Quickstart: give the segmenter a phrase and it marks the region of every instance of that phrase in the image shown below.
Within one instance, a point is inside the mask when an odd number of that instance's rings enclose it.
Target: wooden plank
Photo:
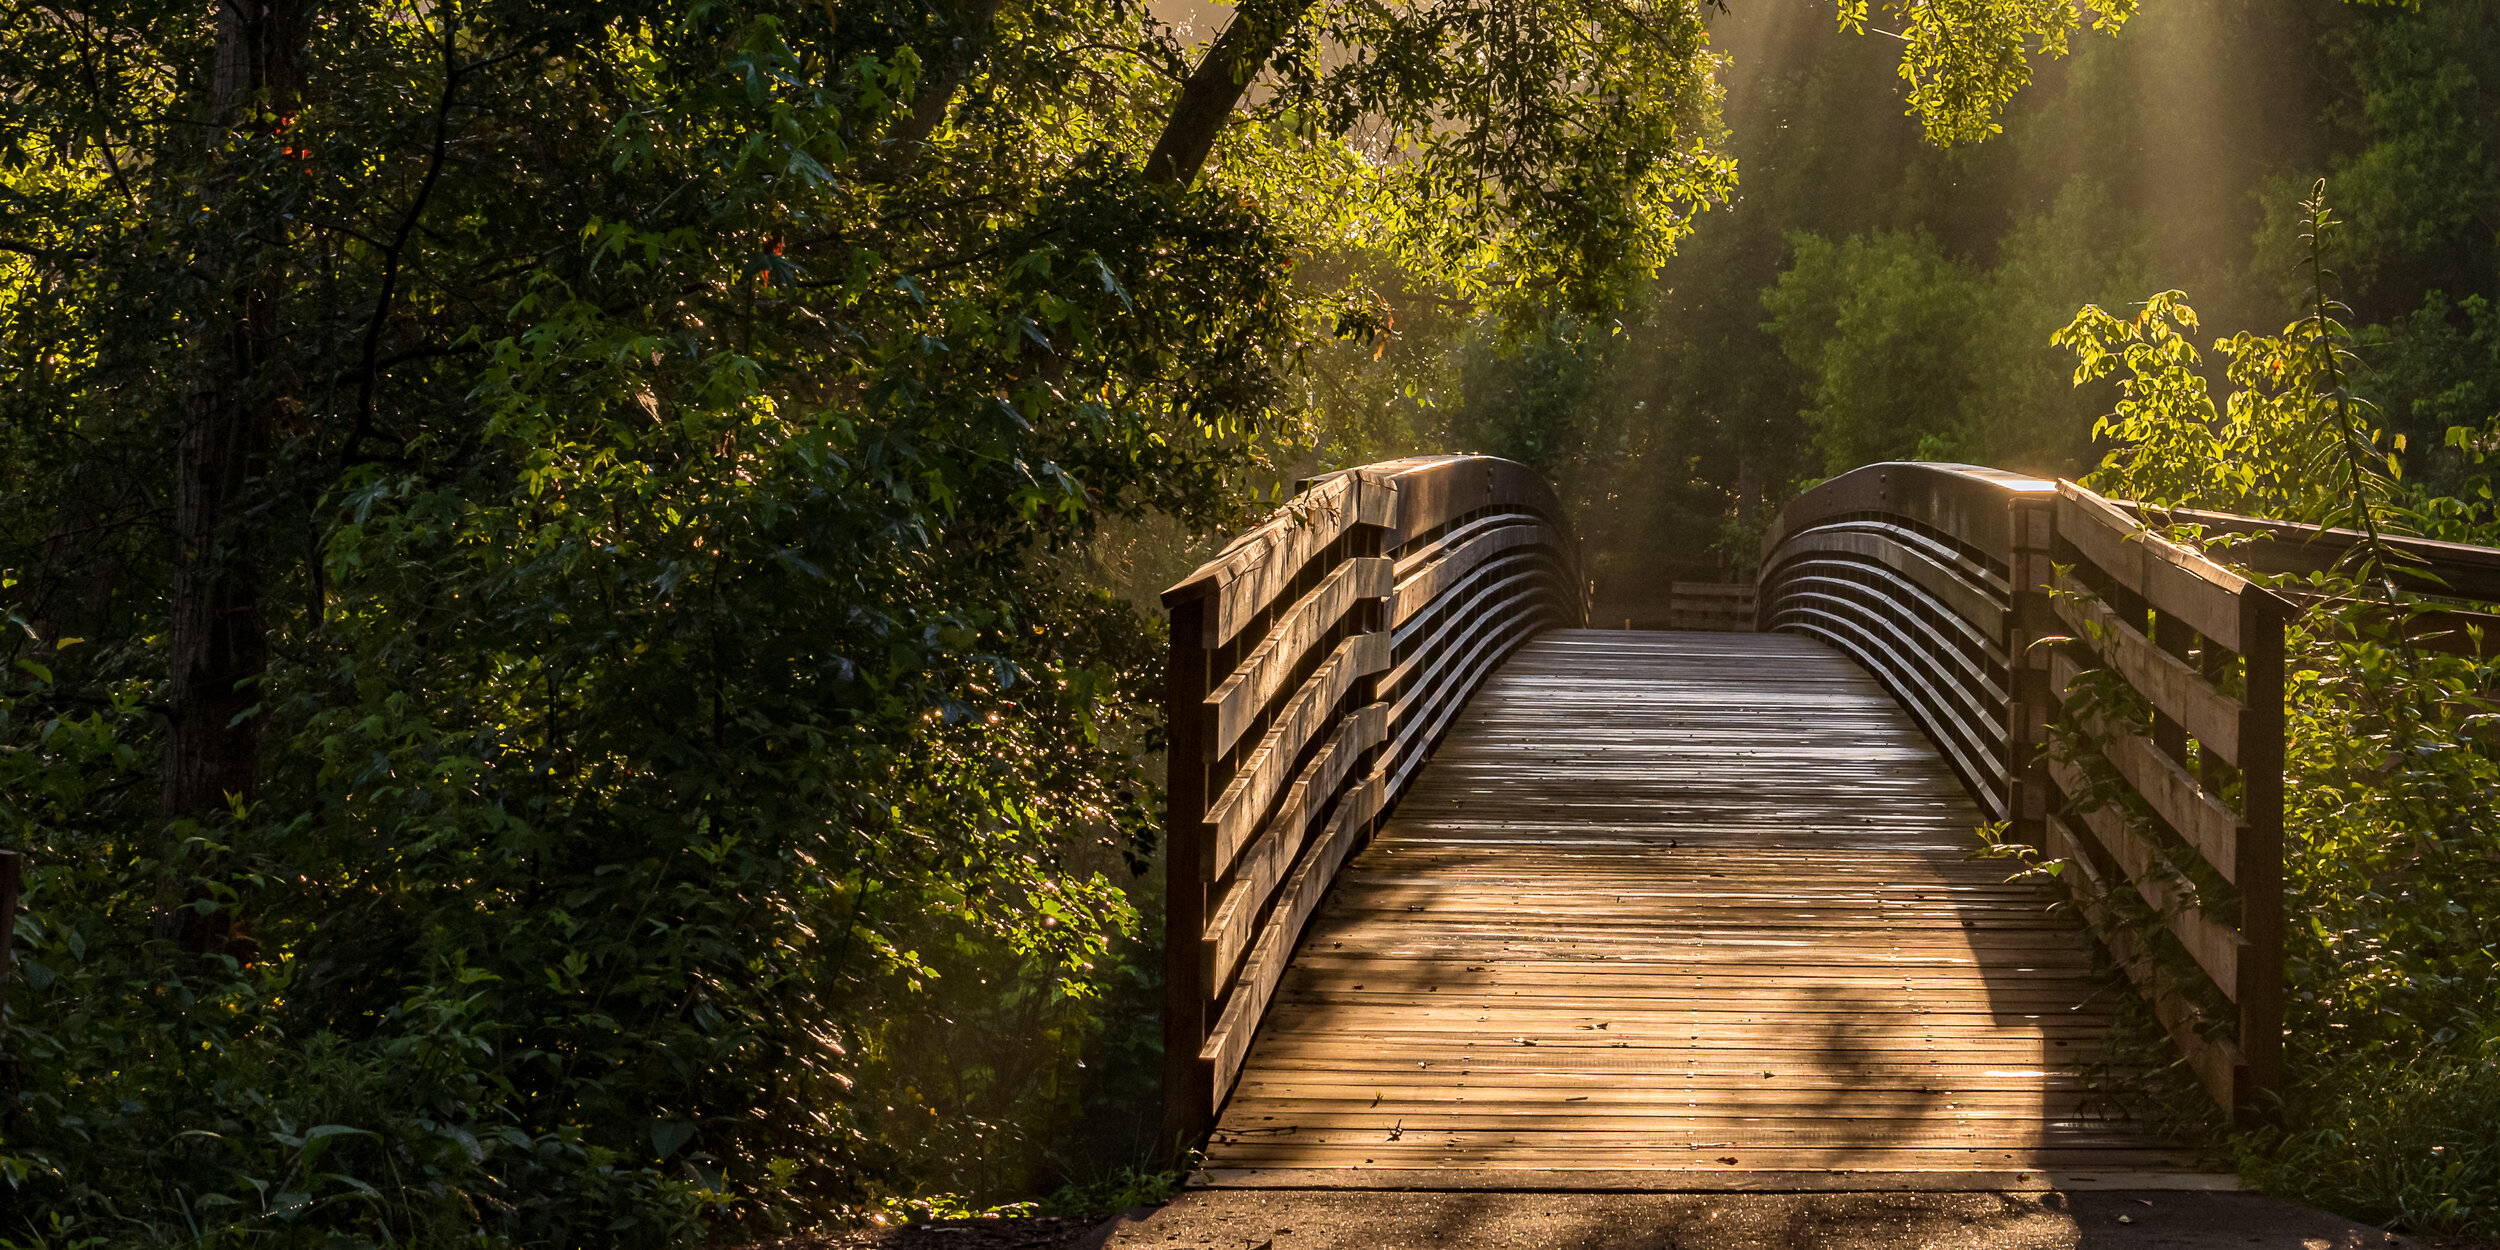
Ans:
[[[1189,599],[1205,598],[1210,601],[1202,622],[1201,646],[1210,651],[1230,641],[1287,591],[1306,564],[1356,525],[1390,526],[1395,520],[1396,492],[1374,474],[1354,470],[1321,479],[1162,595],[1167,608]]]
[[[2235,1105],[2235,1086],[2243,1061],[2236,1047],[2227,1042],[2210,1041],[2201,1034],[2202,1013],[2174,989],[2164,985],[2150,956],[2140,951],[2132,933],[2112,920],[2105,902],[2108,887],[2083,850],[2079,837],[2062,817],[2052,814],[2047,823],[2050,845],[2045,849],[2051,858],[2064,861],[2072,871],[2063,878],[2074,901],[2118,964],[2153,1006],[2156,1017],[2215,1101],[2226,1108]]]
[[[2198,911],[2174,885],[2155,872],[2156,850],[2151,842],[2127,826],[2124,815],[2105,806],[2081,812],[2081,818],[2145,901],[2163,916],[2172,933],[2226,996],[2237,998],[2240,935]],[[2053,758],[2048,762],[2053,780],[2069,795],[2078,794],[2086,781],[2069,761]]]
[[[1539,520],[1525,516],[1492,518],[1483,526],[1470,528],[1456,545],[1440,548],[1433,558],[1424,561],[1411,573],[1403,573],[1397,579],[1389,614],[1390,626],[1402,625],[1432,605],[1471,572],[1499,556],[1524,548],[1553,546],[1555,532]]]
[[[1368,467],[1396,492],[1397,505],[1391,538],[1393,546],[1408,543],[1468,513],[1495,506],[1539,515],[1558,525],[1565,516],[1549,485],[1536,472],[1514,462],[1493,457],[1472,455],[1422,457]],[[1576,552],[1565,557],[1576,570]]]
[[[2089,646],[2134,689],[2158,709],[2179,722],[2206,749],[2235,764],[2239,764],[2241,704],[2219,693],[2195,668],[2161,650],[2143,632],[2126,623],[2069,575],[2061,575],[2053,605],[2058,614],[2076,633],[2080,645]]]
[[[1228,753],[1279,693],[1314,644],[1334,628],[1359,601],[1389,594],[1393,561],[1380,557],[1358,557],[1343,562],[1317,587],[1294,603],[1276,622],[1257,648],[1207,698],[1214,711],[1212,750],[1218,756]]]
[[[1304,847],[1313,820],[1337,794],[1345,777],[1385,735],[1387,706],[1373,702],[1348,715],[1288,791],[1284,802],[1245,852],[1213,911],[1214,915],[1200,939],[1203,977],[1210,997],[1218,995],[1247,949],[1253,922]],[[1219,877],[1233,865],[1217,869]]]
[[[1540,602],[1551,598],[1552,570],[1540,567],[1514,568],[1495,581],[1491,576],[1504,570],[1497,566],[1474,575],[1486,580],[1451,593],[1465,596],[1458,610],[1435,621],[1428,631],[1411,632],[1397,642],[1404,654],[1378,686],[1392,700],[1391,733],[1402,744],[1410,741],[1417,716],[1455,691],[1462,701],[1485,671],[1488,639],[1503,637],[1528,624]]]
[[[1386,668],[1391,650],[1387,633],[1369,633],[1345,639],[1284,707],[1263,738],[1207,812],[1212,838],[1204,880],[1212,882],[1222,867],[1229,867],[1252,834],[1259,828],[1304,748],[1332,723],[1337,707],[1359,679]]]
[[[1944,1143],[1929,1149],[1882,1149],[1857,1138],[1794,1141],[1731,1139],[1725,1131],[1689,1130],[1670,1139],[1639,1146],[1620,1144],[1620,1134],[1500,1133],[1471,1134],[1459,1141],[1406,1127],[1400,1137],[1389,1137],[1384,1123],[1377,1130],[1282,1137],[1272,1142],[1217,1138],[1222,1167],[1424,1167],[1511,1166],[1594,1169],[1665,1168],[1766,1173],[1846,1167],[1862,1174],[1895,1170],[1924,1171],[1983,1164],[2032,1169],[2093,1168],[2180,1171],[2213,1162],[2187,1150],[2152,1148],[2129,1150],[1980,1140]]]
[[[2079,727],[2102,743],[2101,753],[2137,793],[2226,880],[2235,882],[2238,815],[2145,737],[2121,726],[2114,728],[2095,715],[2074,714]],[[2082,672],[2081,666],[2061,650],[2050,662],[2056,696],[2063,699]]]
[[[1431,746],[1460,711],[1489,668],[1540,627],[1552,623],[1553,606],[1540,600],[1537,588],[1528,585],[1482,618],[1492,628],[1481,629],[1465,653],[1443,674],[1438,666],[1423,679],[1430,684],[1419,690],[1402,692],[1391,714],[1392,745],[1385,762],[1390,796],[1402,796]]]
[[[1766,582],[1777,576],[1792,563],[1818,556],[1835,556],[1883,567],[1927,592],[1959,619],[1993,631],[1996,618],[2003,612],[2002,586],[1992,586],[1982,571],[1943,551],[1917,533],[1896,527],[1870,524],[1851,524],[1801,532],[1784,546],[1780,566],[1763,570]]]
[[[2007,784],[2003,746],[1980,737],[1966,712],[1957,716],[1925,675],[1925,665],[1907,664],[1889,642],[1868,632],[1856,620],[1807,610],[1790,610],[1773,619],[1773,626],[1809,634],[1848,653],[1885,680],[1920,719],[1952,759],[1961,778],[1990,805],[1992,815],[2004,819]]]
[[[1786,1170],[1688,1167],[1633,1169],[1474,1166],[1395,1168],[1209,1168],[1192,1175],[1191,1188],[1232,1189],[1445,1191],[1450,1192],[1551,1191],[1680,1194],[1839,1192],[2037,1193],[2116,1190],[2190,1192],[2235,1192],[2239,1187],[2237,1175],[2222,1172],[2074,1169],[1927,1170],[1814,1167]]]
[[[2315,525],[2183,508],[2158,510],[2166,521],[2200,525],[2210,534],[2256,535],[2258,540],[2236,544],[2228,549],[2233,561],[2266,573],[2307,573],[2331,569],[2366,538],[2360,531],[2343,528],[2323,529]],[[2381,535],[2381,540],[2401,555],[2391,568],[2400,586],[2423,593],[2500,602],[2500,550],[2402,535]],[[2123,508],[2134,506],[2118,500],[2112,503]]]
[[[1213,1067],[1218,1100],[1232,1088],[1255,1032],[1301,932],[1359,835],[1379,808],[1382,789],[1376,777],[1344,798],[1325,835],[1314,842],[1281,890],[1279,901],[1263,930],[1252,959],[1229,997],[1220,1018],[1200,1051],[1200,1059]]]
[[[1897,702],[1844,656],[1795,635],[1553,632],[1526,643],[1468,701],[1418,704],[1416,731],[1450,713],[1447,735],[1366,849],[1348,862],[1264,997],[1249,955],[1220,1029],[1227,1045],[1251,1033],[1208,1155],[1209,1167],[1389,1170],[1448,1167],[1744,1171],[1828,1168],[1849,1161],[1924,1170],[2085,1158],[2113,1168],[2185,1170],[2196,1163],[2133,1123],[2092,1115],[2083,1070],[2099,1059],[2110,1006],[2075,918],[2049,912],[2050,890],[1969,858],[1981,812]],[[1489,629],[1459,634],[1461,651],[1500,637]],[[1227,1073],[1233,1060],[1211,1046],[1204,1060]]]
[[[2008,501],[2020,497],[2055,498],[2056,482],[1972,465],[1889,462],[1861,467],[1818,484],[1783,508],[1763,537],[1764,568],[1776,566],[1779,552],[1791,535],[1857,515],[1874,514],[1896,517],[1924,525],[1991,559],[2003,561],[2009,549]]]
[[[2242,652],[2238,598],[2250,586],[2245,578],[2209,558],[2150,533],[2132,516],[2101,497],[2070,482],[2060,480],[2055,524],[2058,536],[2073,544],[2077,551],[2125,587],[2143,596],[2154,609],[2177,616],[2213,643],[2233,652]]]

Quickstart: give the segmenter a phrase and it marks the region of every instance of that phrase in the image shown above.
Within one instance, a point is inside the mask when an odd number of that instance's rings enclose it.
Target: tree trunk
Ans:
[[[918,157],[917,147],[932,133],[989,44],[1000,0],[969,0],[957,23],[959,31],[927,60],[926,72],[917,87],[910,114],[898,124],[890,142],[897,156],[906,161]]]
[[[207,825],[256,792],[260,758],[262,681],[268,661],[260,582],[249,519],[263,467],[278,286],[285,268],[283,246],[214,213],[200,254],[212,288],[192,345],[192,373],[175,467],[172,582],[168,629],[170,683],[159,814],[169,825],[167,862],[174,860],[171,823],[187,818]],[[273,133],[290,120],[300,91],[299,58],[308,16],[302,0],[220,0],[209,112],[216,122],[204,189],[212,208],[229,201],[241,163],[223,153],[236,127]],[[222,949],[235,934],[235,917],[204,915],[189,904],[203,897],[184,873],[168,875],[153,928],[194,953]]]
[[[1184,85],[1170,118],[1146,162],[1145,177],[1149,183],[1168,183],[1186,187],[1195,182],[1223,126],[1229,120],[1254,77],[1310,8],[1315,0],[1253,0],[1241,8]]]

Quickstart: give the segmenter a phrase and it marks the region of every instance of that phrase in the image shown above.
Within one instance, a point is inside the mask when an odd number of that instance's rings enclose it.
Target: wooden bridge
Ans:
[[[1830,481],[1791,504],[1766,539],[1752,633],[1588,630],[1576,545],[1547,486],[1522,466],[1486,457],[1431,457],[1326,476],[1165,596],[1172,613],[1166,1128],[1205,1147],[1206,1176],[1229,1184],[1490,1188],[1985,1188],[2228,1185],[2217,1162],[2168,1145],[2093,1083],[2123,1073],[2101,1049],[2125,994],[2142,994],[2217,1104],[2244,1121],[2263,1116],[2281,1071],[2284,598],[2147,530],[2134,513],[2075,485],[1955,465],[1877,464]],[[2324,568],[2343,548],[2295,525],[2199,513],[2252,539],[2238,551],[2267,571]],[[2412,541],[2454,589],[2500,599],[2500,553]],[[2065,864],[2054,884],[1976,854],[1984,824]]]

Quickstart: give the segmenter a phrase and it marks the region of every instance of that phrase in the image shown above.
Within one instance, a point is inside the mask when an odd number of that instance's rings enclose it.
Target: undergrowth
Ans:
[[[2191,336],[2198,319],[2179,291],[2153,297],[2130,319],[2087,307],[2056,340],[2079,354],[2078,384],[2116,375],[2124,398],[2095,431],[2118,446],[2085,483],[2111,497],[2137,500],[2157,527],[2170,507],[2204,508],[2340,527],[2360,535],[2343,562],[2323,573],[2259,578],[2299,608],[2287,635],[2285,803],[2286,981],[2284,1086],[2274,1125],[2230,1137],[2244,1179],[2265,1191],[2408,1231],[2500,1235],[2500,908],[2493,903],[2500,852],[2500,668],[2490,656],[2429,643],[2440,609],[2459,606],[2386,540],[2405,533],[2500,547],[2488,457],[2500,440],[2500,416],[2448,432],[2453,456],[2437,496],[2402,477],[2401,441],[2385,434],[2361,392],[2371,383],[2330,298],[2326,259],[2333,226],[2321,183],[2304,210],[2312,308],[2278,335],[2239,334],[2215,343],[2233,392],[2218,405]],[[2178,1068],[2159,1064],[2132,1099],[2193,1136]],[[2135,1011],[2121,1028],[2120,1048],[2146,1060],[2165,1049],[2148,1012]],[[2199,980],[2155,916],[2138,916],[2140,932],[2186,984]],[[2168,535],[2231,562],[2230,543],[2179,524]]]

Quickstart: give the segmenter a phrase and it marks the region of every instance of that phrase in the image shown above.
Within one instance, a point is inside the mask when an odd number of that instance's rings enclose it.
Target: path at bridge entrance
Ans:
[[[1204,1179],[1220,1186],[1665,1189],[2228,1187],[2216,1164],[2169,1148],[2092,1091],[2124,979],[2095,970],[2093,941],[2043,882],[2009,879],[2009,862],[1974,857],[1982,811],[1894,697],[1840,651],[1801,635],[1554,630],[1525,643],[1478,688],[1384,824],[1342,870],[1287,966],[1207,1147]]]

